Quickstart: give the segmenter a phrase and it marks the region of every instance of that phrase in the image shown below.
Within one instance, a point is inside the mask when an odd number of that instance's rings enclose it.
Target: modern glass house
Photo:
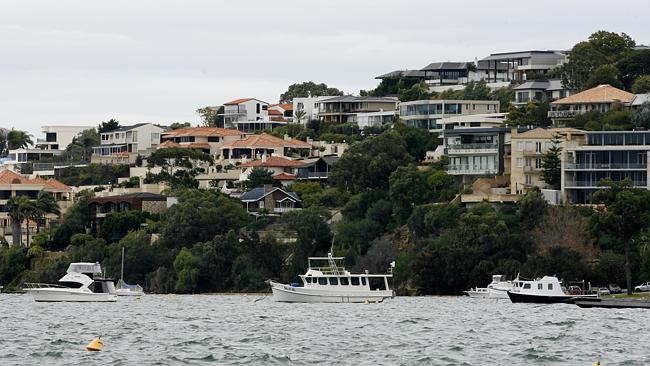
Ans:
[[[609,178],[616,182],[628,179],[632,181],[634,187],[647,189],[648,167],[648,155],[650,151],[650,132],[644,131],[596,131],[586,133],[585,145],[567,148],[563,153],[562,172],[562,193],[567,200],[574,203],[589,203],[591,194],[602,187],[598,184],[604,179]]]

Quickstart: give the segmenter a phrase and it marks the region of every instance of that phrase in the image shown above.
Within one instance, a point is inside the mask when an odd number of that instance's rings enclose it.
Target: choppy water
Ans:
[[[447,297],[396,298],[381,304],[294,304],[274,303],[270,297],[254,303],[258,295],[240,296],[197,295],[192,296],[148,295],[139,300],[125,299],[110,304],[36,303],[27,295],[1,294],[0,299],[0,365],[241,365],[245,364],[272,365],[338,364],[361,365],[516,365],[541,364],[591,365],[600,359],[603,365],[650,365],[650,312],[642,310],[581,309],[572,305],[541,305],[513,304],[503,301]],[[99,333],[105,342],[104,352],[90,353],[83,349]]]

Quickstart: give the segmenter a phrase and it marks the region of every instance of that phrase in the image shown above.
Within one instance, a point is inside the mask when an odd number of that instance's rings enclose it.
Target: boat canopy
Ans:
[[[71,263],[68,268],[67,273],[84,273],[101,274],[101,267],[99,263],[80,262],[76,263]]]

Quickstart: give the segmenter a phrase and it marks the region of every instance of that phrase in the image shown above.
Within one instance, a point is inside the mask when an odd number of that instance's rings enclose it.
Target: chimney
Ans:
[[[288,134],[284,134],[284,140],[289,140],[290,139]]]
[[[269,184],[264,184],[264,193],[266,194],[272,191],[273,187],[273,185]]]

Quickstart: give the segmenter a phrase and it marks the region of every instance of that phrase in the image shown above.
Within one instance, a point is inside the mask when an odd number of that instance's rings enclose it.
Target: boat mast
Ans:
[[[121,274],[120,279],[123,283],[123,277],[124,261],[124,253],[125,249],[126,248],[122,247],[122,251],[121,266]]]

